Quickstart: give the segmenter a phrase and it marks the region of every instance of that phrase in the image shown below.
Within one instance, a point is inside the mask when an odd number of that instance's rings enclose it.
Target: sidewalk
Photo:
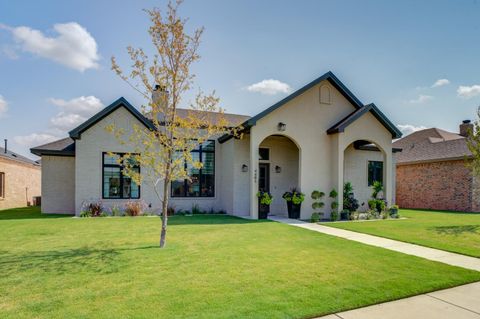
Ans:
[[[381,304],[366,307],[321,317],[323,319],[403,319],[407,318],[412,319],[454,319],[480,319],[480,282],[475,283],[407,298]]]
[[[472,257],[417,245],[370,235],[326,226],[312,223],[303,222],[303,221],[276,216],[269,216],[269,219],[290,225],[326,234],[343,238],[354,241],[395,251],[451,265],[473,270],[480,271],[480,259]],[[480,292],[477,296],[480,301]]]

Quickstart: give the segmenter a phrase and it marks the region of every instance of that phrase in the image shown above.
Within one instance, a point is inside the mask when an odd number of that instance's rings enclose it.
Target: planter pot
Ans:
[[[259,207],[258,214],[258,218],[261,219],[267,219],[267,217],[270,211],[269,206],[270,205],[261,204],[259,199],[258,209]]]
[[[340,219],[343,220],[349,220],[349,218],[350,212],[348,211],[342,211],[340,214]]]
[[[397,215],[398,217],[398,209],[394,208],[390,208],[389,211],[390,216],[394,218],[396,218]]]
[[[300,218],[301,204],[296,205],[291,201],[286,201],[287,204],[288,218],[294,219],[298,219]]]

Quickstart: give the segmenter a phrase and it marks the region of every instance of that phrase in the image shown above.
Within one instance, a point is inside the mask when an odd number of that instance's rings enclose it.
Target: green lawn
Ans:
[[[59,218],[42,218],[34,208],[0,212],[0,312],[2,318],[289,318],[307,318],[480,280],[480,273],[438,263],[269,221],[249,221],[227,216],[171,217],[166,250],[157,248],[160,220],[156,217],[79,219],[67,217]]]
[[[325,225],[379,236],[431,247],[476,257],[480,257],[480,214],[476,213],[467,213],[436,211],[404,210],[400,210],[400,216],[408,219],[377,221],[353,222],[338,222],[325,224]]]

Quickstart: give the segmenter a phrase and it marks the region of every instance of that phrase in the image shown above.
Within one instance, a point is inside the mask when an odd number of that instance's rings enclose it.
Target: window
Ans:
[[[4,172],[0,172],[0,199],[4,199],[5,197],[5,174]]]
[[[269,160],[269,149],[267,148],[259,148],[259,160]]]
[[[103,199],[140,199],[140,186],[128,177],[123,174],[123,166],[118,164],[118,159],[125,154],[123,153],[117,153],[110,157],[107,153],[103,153]],[[140,168],[138,165],[133,168],[140,173]]]
[[[208,141],[192,151],[192,157],[194,162],[202,162],[202,168],[198,169],[194,168],[190,163],[185,163],[185,168],[190,179],[172,181],[171,186],[171,197],[214,197],[215,183],[215,141]]]
[[[383,183],[383,162],[379,161],[368,161],[368,186],[372,186],[375,181],[379,181]]]

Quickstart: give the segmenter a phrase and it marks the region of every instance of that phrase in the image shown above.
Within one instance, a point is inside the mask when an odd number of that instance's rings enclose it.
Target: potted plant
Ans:
[[[268,192],[263,191],[259,191],[257,194],[258,199],[259,203],[258,205],[259,207],[259,211],[258,218],[261,219],[266,219],[268,215],[270,210],[269,207],[273,200],[273,196]]]
[[[304,200],[305,199],[305,195],[301,192],[295,188],[292,188],[290,191],[286,192],[282,195],[282,198],[285,199],[286,203],[287,203],[288,217],[294,219],[300,219],[301,204]]]
[[[324,193],[317,190],[314,190],[311,194],[311,198],[313,199],[312,208],[315,211],[312,215],[311,221],[313,222],[317,222],[324,213],[320,211],[319,210],[324,207],[324,204],[322,200],[325,194]]]

